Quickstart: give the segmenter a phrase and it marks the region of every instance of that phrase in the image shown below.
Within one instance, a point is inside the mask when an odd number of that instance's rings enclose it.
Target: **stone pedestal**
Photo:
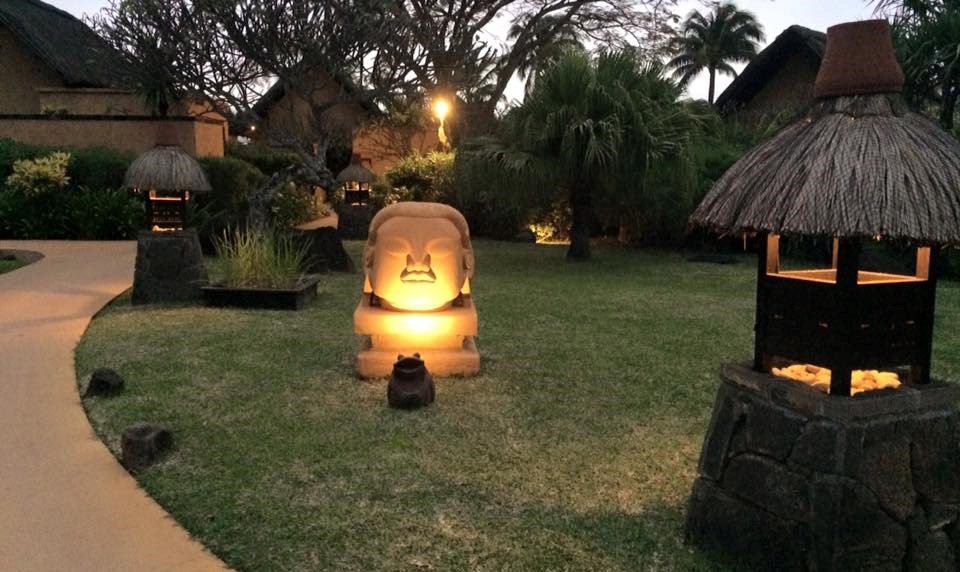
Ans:
[[[375,208],[371,205],[344,205],[338,211],[338,228],[340,236],[346,239],[366,239],[368,235],[369,226],[375,213]]]
[[[865,393],[853,398],[832,398],[796,382],[760,374],[746,367],[725,366],[691,497],[686,526],[687,539],[742,568],[774,570],[956,570],[960,551],[960,387],[944,383]]]
[[[364,295],[354,313],[355,332],[364,335],[357,359],[358,370],[361,377],[368,378],[386,377],[390,375],[399,354],[410,355],[418,353],[431,373],[438,376],[461,375],[474,375],[479,372],[480,358],[474,337],[477,333],[478,323],[477,312],[470,296],[463,296],[463,305],[438,311],[424,312],[390,310],[370,305],[369,296]]]
[[[133,304],[192,301],[200,298],[200,288],[208,283],[208,277],[196,231],[192,229],[174,232],[159,232],[143,231],[139,233],[132,299]]]

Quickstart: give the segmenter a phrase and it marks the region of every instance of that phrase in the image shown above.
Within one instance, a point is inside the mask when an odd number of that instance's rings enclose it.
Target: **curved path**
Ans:
[[[223,564],[192,539],[129,476],[92,431],[81,405],[75,383],[74,348],[95,312],[131,285],[136,246],[133,242],[110,243],[2,241],[2,248],[38,251],[46,255],[41,261],[0,276],[0,571],[172,571],[223,570]]]

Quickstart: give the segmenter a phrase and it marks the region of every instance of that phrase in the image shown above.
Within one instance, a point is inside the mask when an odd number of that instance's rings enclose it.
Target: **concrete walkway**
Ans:
[[[94,434],[80,403],[75,381],[74,349],[92,316],[104,305],[131,285],[136,245],[130,242],[110,243],[2,241],[0,248],[39,251],[46,256],[40,261],[0,277],[0,569],[4,571],[186,571],[223,569],[223,565],[177,525],[167,513],[143,492]]]

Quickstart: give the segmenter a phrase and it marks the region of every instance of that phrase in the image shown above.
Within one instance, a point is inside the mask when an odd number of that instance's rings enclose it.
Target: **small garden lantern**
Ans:
[[[369,201],[370,197],[371,184],[376,180],[376,175],[364,166],[361,157],[357,154],[353,154],[351,160],[351,164],[339,173],[336,183],[344,189],[345,202],[349,205],[367,205]]]
[[[930,369],[938,250],[960,241],[960,143],[930,120],[908,109],[900,94],[905,78],[895,58],[888,22],[879,19],[831,26],[814,91],[817,100],[804,116],[746,154],[718,180],[692,216],[692,222],[723,232],[758,234],[759,244],[754,358],[752,365],[725,364],[687,513],[686,534],[690,540],[753,569],[804,570],[921,569],[939,538],[912,532],[919,521],[923,531],[960,528],[960,515],[928,521],[922,512],[943,498],[960,499],[960,443],[953,428],[960,426],[960,386],[931,380]],[[833,239],[831,267],[808,270],[781,269],[780,239],[792,236]],[[896,274],[864,269],[863,247],[875,240],[912,244],[915,271]],[[953,550],[935,558],[954,563]]]
[[[200,297],[200,288],[207,283],[207,273],[197,232],[186,228],[186,207],[192,193],[211,191],[211,187],[201,166],[176,143],[175,123],[163,120],[158,127],[158,144],[138,157],[126,171],[124,187],[145,195],[149,229],[139,232],[132,298],[134,304],[192,300]]]
[[[160,144],[139,156],[129,167],[125,177],[124,186],[140,193],[145,193],[149,228],[155,232],[166,232],[183,230],[186,216],[186,206],[192,192],[209,192],[211,188],[203,170],[197,161],[176,144]]]

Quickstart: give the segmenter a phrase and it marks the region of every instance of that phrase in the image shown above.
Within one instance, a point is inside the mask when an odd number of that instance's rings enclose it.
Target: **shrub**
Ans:
[[[451,203],[453,192],[453,175],[455,160],[455,153],[432,152],[426,155],[413,154],[404,158],[386,173],[386,177],[393,188],[398,200],[405,200],[439,202]]]
[[[73,156],[67,169],[71,185],[93,189],[101,189],[120,188],[127,168],[134,158],[132,153],[103,148],[84,148],[68,149],[28,144],[8,139],[0,139],[0,180],[6,180],[13,172],[13,164],[20,160],[36,159],[58,151],[67,151]]]
[[[271,209],[273,224],[279,229],[289,229],[308,221],[315,219],[319,215],[311,190],[302,185],[297,185],[291,182],[284,190],[276,194],[271,203]]]
[[[9,189],[25,194],[41,194],[56,190],[65,188],[69,182],[67,167],[71,160],[70,153],[55,152],[45,157],[18,160],[14,162],[12,174],[7,177],[6,184]]]
[[[250,163],[232,156],[224,157],[206,157],[198,159],[206,174],[212,190],[209,194],[198,194],[198,200],[202,204],[208,205],[212,212],[219,212],[226,211],[241,214],[246,213],[249,197],[265,182],[266,177],[262,171]]]
[[[243,144],[232,141],[227,143],[225,150],[226,156],[242,160],[256,167],[264,174],[269,176],[285,168],[300,162],[299,157],[293,152],[286,149],[271,146],[258,142]]]
[[[279,235],[276,231],[262,228],[254,228],[245,230],[235,229],[231,231],[225,231],[215,244],[220,261],[224,284],[231,287],[250,288],[287,288],[295,286],[302,276],[309,245],[296,246],[290,237]]]
[[[142,200],[122,191],[110,190],[78,189],[69,191],[58,191],[35,194],[28,194],[10,190],[0,191],[0,238],[15,239],[63,239],[106,240],[134,238],[139,230],[145,226],[145,214]]]

